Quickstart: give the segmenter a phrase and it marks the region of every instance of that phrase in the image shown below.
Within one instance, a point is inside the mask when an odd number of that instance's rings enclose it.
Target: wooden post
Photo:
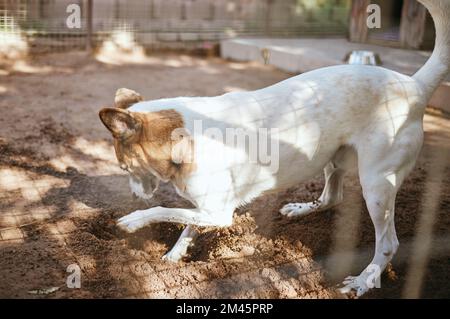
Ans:
[[[87,0],[87,5],[86,10],[87,10],[86,14],[87,20],[87,24],[86,43],[86,49],[88,52],[92,52],[93,48],[92,38],[93,30],[93,0]]]
[[[38,4],[39,8],[39,19],[43,19],[45,14],[44,8],[44,4],[42,0],[40,0]]]
[[[272,31],[271,24],[271,17],[272,17],[271,13],[273,2],[273,0],[267,0],[266,3],[265,22],[265,35],[271,35]]]
[[[213,1],[209,2],[209,18],[212,22],[215,18],[216,12],[216,5]]]
[[[402,14],[400,30],[400,41],[402,46],[406,48],[410,48],[419,49],[423,42],[425,33],[427,12],[425,7],[416,0],[405,0],[403,7]]]
[[[355,42],[366,42],[368,34],[367,19],[368,17],[367,8],[370,4],[370,0],[352,0],[351,17],[349,34],[350,38],[350,41]]]

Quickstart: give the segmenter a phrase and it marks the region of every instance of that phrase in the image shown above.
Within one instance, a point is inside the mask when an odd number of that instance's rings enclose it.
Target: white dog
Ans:
[[[429,9],[435,21],[437,36],[435,49],[429,61],[412,77],[379,67],[354,65],[347,65],[324,68],[297,76],[267,88],[251,92],[231,93],[216,97],[178,98],[141,102],[142,98],[135,91],[120,89],[116,95],[116,107],[101,109],[100,118],[113,135],[116,154],[121,168],[130,172],[130,186],[135,194],[148,200],[156,189],[159,180],[172,183],[180,195],[192,202],[196,209],[155,207],[134,212],[119,219],[118,225],[129,233],[155,222],[174,222],[188,225],[174,247],[164,258],[171,261],[177,261],[182,258],[197,232],[189,225],[223,227],[231,225],[234,209],[267,191],[290,187],[315,176],[321,171],[325,171],[326,185],[319,199],[309,203],[291,203],[280,209],[281,214],[291,217],[301,216],[335,206],[342,201],[342,179],[347,171],[357,167],[365,201],[375,228],[376,238],[375,255],[371,263],[359,276],[346,278],[343,293],[354,289],[360,296],[369,289],[367,281],[374,265],[383,270],[393,257],[399,245],[394,224],[394,210],[396,194],[405,178],[413,169],[423,142],[423,119],[425,108],[431,96],[450,69],[450,0],[419,0]],[[239,129],[249,135],[256,132],[257,139],[267,138],[279,157],[279,167],[275,170],[262,162],[248,160],[250,150],[225,143],[216,137],[226,135],[228,129]],[[259,128],[277,129],[263,136]],[[199,123],[203,126],[200,132],[195,126]]]

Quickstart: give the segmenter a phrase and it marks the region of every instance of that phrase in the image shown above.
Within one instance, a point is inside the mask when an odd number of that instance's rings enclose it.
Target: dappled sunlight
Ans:
[[[12,71],[31,74],[36,74],[49,73],[53,71],[54,70],[52,67],[48,66],[35,66],[31,65],[28,61],[23,60],[19,60],[14,63],[11,68]]]
[[[0,75],[9,75],[9,68],[20,68],[24,66],[20,64],[27,56],[29,51],[29,47],[27,42],[23,35],[21,30],[12,13],[7,10],[2,11],[0,26]],[[0,95],[4,93],[0,89]]]
[[[40,194],[37,189],[33,188],[22,188],[21,191],[22,196],[25,200],[30,201],[38,201],[40,198]]]
[[[425,130],[426,132],[430,132],[437,131],[442,134],[450,134],[450,117],[445,117],[429,114],[425,114],[424,120],[425,122]]]
[[[149,65],[161,65],[176,68],[194,65],[194,59],[187,56],[181,56],[164,58],[160,56],[156,57],[147,55],[144,48],[140,46],[134,41],[134,35],[130,32],[122,31],[118,31],[108,40],[104,41],[95,56],[96,60],[102,63],[119,66],[128,64]],[[211,69],[206,68],[207,72],[212,72]]]
[[[174,59],[170,58],[166,60],[165,59],[164,64],[165,66],[174,67],[176,68],[184,66],[185,64],[184,62],[179,60],[180,59]]]
[[[115,65],[134,64],[151,64],[152,61],[148,59],[144,52],[138,49],[133,50],[133,52],[126,52],[126,53],[116,50],[113,45],[107,43],[107,44],[103,46],[95,56],[98,61],[107,64]]]
[[[41,195],[45,194],[46,193],[50,190],[54,188],[60,188],[67,187],[69,182],[67,178],[59,178],[51,176],[45,176],[47,177],[42,177],[33,181],[33,186],[37,188]]]
[[[445,149],[449,149],[448,142],[450,139],[450,118],[431,114],[425,114],[424,121],[424,128],[425,132],[428,136],[428,143],[433,146]]]
[[[175,68],[188,67],[198,67],[198,69],[204,73],[212,75],[216,75],[222,73],[219,69],[213,66],[206,60],[202,60],[186,55],[179,55],[175,56],[171,55],[165,56],[158,55],[158,56],[147,55],[144,48],[134,42],[132,32],[118,31],[117,38],[113,35],[111,39],[104,41],[95,56],[96,60],[102,63],[119,66],[130,64],[159,66]]]
[[[22,231],[18,228],[7,228],[5,229],[0,229],[0,237],[2,240],[1,244],[0,242],[0,247],[6,245],[13,243],[19,244],[24,243],[25,239],[25,237]]]
[[[233,92],[243,92],[247,91],[246,89],[238,87],[230,86],[226,86],[223,88],[224,92],[228,93]]]
[[[65,241],[67,237],[71,232],[71,230],[70,232],[71,227],[61,223],[62,222],[58,222],[54,223],[49,223],[44,226],[44,230],[47,234],[51,236],[53,240],[57,242],[62,245],[66,245]],[[72,231],[74,230],[72,227]]]
[[[1,168],[0,171],[0,189],[9,191],[12,190],[17,189],[20,185],[27,184],[32,182],[32,179],[24,172],[23,171],[10,168]]]
[[[308,112],[308,108],[312,107],[317,106],[322,102],[323,98],[323,92],[320,92],[318,83],[311,81],[304,81],[300,84],[295,86],[295,90],[293,90],[292,94],[291,103],[295,103],[299,100],[302,107],[294,109],[297,115],[305,116]]]
[[[102,160],[107,161],[111,164],[116,163],[116,159],[112,145],[110,142],[102,141],[90,141],[82,137],[76,137],[72,145],[74,148],[85,154],[96,158]]]
[[[322,134],[320,126],[317,122],[311,122],[305,123],[300,125],[300,131],[304,133],[299,141],[297,140],[299,150],[309,159],[307,160],[313,160],[320,146],[322,139]],[[284,135],[280,134],[281,141]]]
[[[72,167],[79,169],[81,169],[80,163],[70,155],[63,155],[56,158],[50,160],[49,163],[56,169],[60,171],[65,171],[67,168]]]
[[[386,179],[394,188],[397,187],[397,177],[395,173],[391,173],[386,176]]]
[[[67,234],[72,232],[76,230],[76,226],[73,221],[69,220],[60,220],[55,223],[55,227],[59,234]]]
[[[271,46],[268,48],[281,52],[288,53],[303,54],[312,50],[310,50],[303,48],[292,48],[279,46],[273,45],[275,46]],[[313,53],[316,54],[321,54],[321,52],[317,52],[317,51]],[[289,58],[288,56],[287,58]]]
[[[446,173],[450,159],[450,152],[437,148],[432,151],[432,162],[429,170],[421,203],[421,214],[417,225],[415,237],[413,243],[406,283],[403,290],[403,297],[408,299],[420,297],[426,280],[427,268],[429,264],[433,245],[433,240],[435,236],[433,229],[439,216],[441,202],[440,198],[442,190],[445,189],[445,179]]]
[[[9,26],[6,25],[6,28],[0,28],[0,59],[15,60],[24,58],[28,53],[28,45],[23,37],[19,28],[13,17],[6,16],[5,18],[9,19]]]
[[[95,56],[98,61],[107,64],[117,65],[130,64],[148,64],[152,61],[146,56],[144,48],[138,45],[135,41],[134,35],[132,32],[121,29],[118,29],[113,32],[109,39],[103,42]]]
[[[67,204],[68,208],[68,213],[69,215],[73,214],[75,216],[83,216],[83,212],[88,212],[88,214],[96,213],[94,212],[98,210],[93,211],[91,207],[85,203],[79,200],[74,199],[70,199]],[[95,196],[95,193],[90,195]]]
[[[48,66],[38,66],[30,64],[30,62],[25,60],[18,60],[13,63],[10,69],[10,71],[23,73],[34,74],[47,74],[56,70],[52,67]]]
[[[33,207],[31,213],[25,210],[15,214],[4,214],[0,215],[0,225],[1,229],[10,228],[23,227],[28,225],[45,221],[52,217],[52,215],[49,211],[47,207]]]
[[[5,61],[0,61],[0,67],[4,68],[0,70],[0,76],[7,76],[16,73],[20,73],[32,75],[45,75],[53,73],[58,73],[71,74],[74,72],[74,68],[53,66],[51,61],[46,65],[41,65],[31,58],[22,58],[18,59]]]
[[[233,61],[228,61],[227,66],[229,69],[240,71],[252,69],[264,71],[268,71],[272,72],[278,70],[271,65],[268,65],[264,64],[262,59],[262,57],[260,61],[243,61],[239,62]]]
[[[204,65],[206,66],[201,66],[200,65],[199,70],[207,74],[212,75],[217,75],[221,73],[219,69],[210,66]]]
[[[244,69],[248,68],[248,64],[246,63],[229,63],[228,65],[231,69],[236,70],[246,70]]]
[[[100,172],[104,174],[112,174],[123,173],[118,166],[112,146],[108,146],[99,142],[100,146],[85,147],[90,143],[86,141],[79,140],[78,145],[76,144],[73,146],[83,154],[88,155],[86,158],[73,154],[66,154],[50,159],[49,162],[51,166],[60,171],[65,171],[70,168],[74,168],[79,171],[89,174],[97,174]]]

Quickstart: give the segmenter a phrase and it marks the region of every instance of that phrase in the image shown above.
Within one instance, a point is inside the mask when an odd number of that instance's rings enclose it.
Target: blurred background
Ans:
[[[414,0],[379,0],[373,1],[363,0],[171,0],[37,0],[0,0],[0,25],[3,33],[24,37],[29,44],[31,50],[61,50],[71,48],[83,48],[88,41],[97,46],[108,38],[122,32],[130,33],[133,41],[146,48],[190,48],[203,47],[206,41],[216,44],[225,39],[243,36],[259,36],[288,38],[333,36],[340,37],[348,37],[357,42],[380,44],[397,47],[432,49],[434,37],[432,21],[424,8]],[[366,9],[369,3],[378,4],[383,12],[381,28],[368,30],[366,24],[360,22],[367,14]],[[71,4],[77,4],[81,9],[81,28],[70,29],[66,26],[67,8]]]

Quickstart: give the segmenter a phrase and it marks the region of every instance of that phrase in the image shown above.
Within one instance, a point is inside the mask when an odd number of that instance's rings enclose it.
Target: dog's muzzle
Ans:
[[[134,197],[142,199],[146,204],[150,204],[150,201],[154,194],[158,189],[160,180],[156,177],[152,176],[137,177],[130,174],[130,187]]]

